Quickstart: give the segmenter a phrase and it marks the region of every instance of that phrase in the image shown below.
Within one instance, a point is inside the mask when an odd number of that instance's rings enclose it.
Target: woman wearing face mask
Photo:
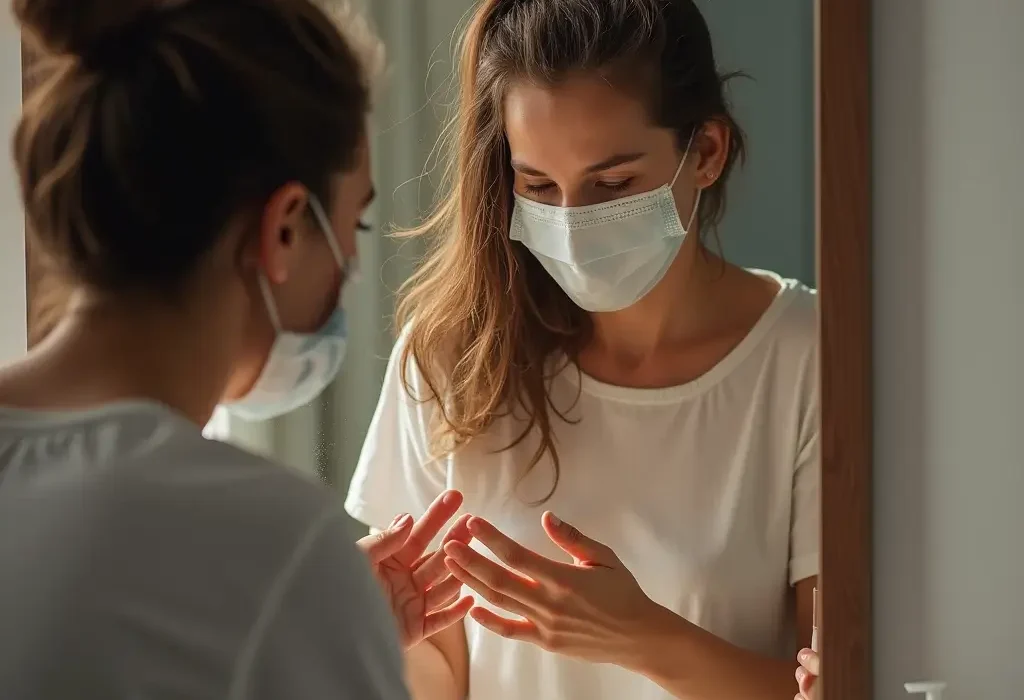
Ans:
[[[40,85],[27,99],[13,143],[34,253],[45,257],[69,295],[61,323],[25,358],[0,369],[0,697],[22,700],[65,698],[396,699],[406,697],[396,625],[362,556],[352,545],[334,495],[289,470],[224,444],[204,440],[200,431],[220,401],[245,417],[270,418],[311,400],[332,380],[342,360],[346,338],[339,294],[355,254],[355,229],[372,192],[366,139],[367,75],[351,41],[309,0],[210,0],[180,3],[18,0],[13,5],[40,64]],[[401,640],[406,647],[456,621],[469,608],[439,555],[422,554],[461,503],[455,494],[441,494],[420,520],[398,519],[385,535],[359,542],[397,608]],[[448,540],[468,539],[464,527],[453,529]]]
[[[379,528],[397,512],[417,515],[446,487],[462,490],[474,544],[446,543],[447,566],[480,600],[468,620],[409,649],[408,660],[414,696],[421,700],[521,698],[787,700],[797,694],[795,651],[810,642],[813,588],[818,571],[818,419],[815,298],[811,290],[769,272],[740,269],[716,256],[710,241],[724,209],[727,177],[743,153],[742,134],[728,111],[706,24],[692,0],[489,0],[479,4],[464,37],[453,191],[419,233],[435,242],[426,263],[404,290],[399,316],[403,327],[347,502],[351,515]]]

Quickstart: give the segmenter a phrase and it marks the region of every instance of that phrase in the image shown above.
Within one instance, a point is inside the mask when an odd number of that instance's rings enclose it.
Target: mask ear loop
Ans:
[[[346,269],[346,261],[335,236],[333,233],[333,227],[324,209],[316,196],[310,193],[309,198],[309,206],[317,222],[327,239],[328,245],[340,270],[344,272]]]
[[[356,281],[360,278],[359,270],[355,259],[346,259],[333,233],[333,227],[323,207],[316,196],[310,193],[309,205],[314,217],[327,238],[328,245],[336,262],[344,277],[343,284]]]
[[[673,188],[682,170],[688,156],[696,134],[696,126],[694,128],[689,139],[683,156],[671,181],[668,185],[670,189]]]
[[[338,243],[333,233],[333,228],[322,206],[316,196],[310,193],[309,200],[309,206],[319,226],[326,237],[333,256],[341,271],[346,272],[346,261]],[[261,271],[258,277],[258,284],[272,325],[277,333],[282,333],[280,318],[269,283],[265,275]]]
[[[672,181],[668,184],[669,192],[673,189],[688,156],[698,128],[694,127],[681,160]],[[702,192],[702,188],[697,188],[693,207],[690,216],[686,225],[683,229],[683,234],[686,235],[691,228],[698,211]]]
[[[269,319],[276,333],[280,334],[282,330],[280,319],[272,293],[267,279],[264,273],[261,271],[258,276],[258,284],[265,303]]]

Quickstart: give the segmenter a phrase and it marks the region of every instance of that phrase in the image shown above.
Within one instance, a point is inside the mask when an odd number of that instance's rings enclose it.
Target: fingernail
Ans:
[[[796,670],[796,678],[798,682],[802,682],[807,672],[804,668],[800,667]]]
[[[412,522],[412,516],[408,514],[404,514],[396,518],[393,523],[392,527],[396,529],[400,529],[405,527]]]
[[[798,657],[800,661],[808,661],[810,658],[810,652],[806,649],[800,651]]]
[[[442,503],[446,505],[451,505],[456,502],[458,497],[457,493],[453,492],[449,492],[442,498]]]
[[[471,517],[467,524],[467,529],[472,533],[477,534],[480,529],[480,525],[478,519],[475,517]]]
[[[549,513],[549,514],[552,525],[556,526],[560,526],[564,523],[553,513]]]

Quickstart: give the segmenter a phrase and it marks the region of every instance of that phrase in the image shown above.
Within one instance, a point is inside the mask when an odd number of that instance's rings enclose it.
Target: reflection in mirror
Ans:
[[[390,51],[391,73],[376,118],[378,223],[412,229],[434,199],[451,207],[410,238],[362,240],[363,269],[386,272],[364,276],[358,322],[352,342],[367,344],[357,357],[386,356],[397,333],[390,364],[347,366],[330,406],[323,443],[332,446],[335,479],[356,522],[382,530],[401,512],[418,517],[448,487],[459,490],[472,523],[472,545],[446,544],[449,567],[477,600],[471,615],[409,654],[415,694],[429,697],[435,680],[473,688],[474,697],[544,697],[557,687],[568,697],[791,697],[810,688],[815,659],[797,661],[797,650],[811,645],[814,587],[818,570],[818,434],[813,209],[814,182],[812,8],[810,1],[669,3],[628,3],[652,12],[649,26],[615,2],[561,2],[562,16],[538,2],[477,4],[460,26],[477,64],[461,66],[476,74],[477,95],[461,95],[452,132],[464,169],[452,172],[460,199],[450,199],[436,156],[428,151],[444,121],[439,112],[450,34],[471,2],[440,17],[413,3],[372,3],[369,10]],[[425,267],[398,295],[401,312],[393,319],[391,293],[416,268],[408,261],[422,255]]]
[[[819,559],[819,436],[814,234],[813,13],[811,0],[717,2],[594,0],[511,2],[449,3],[428,9],[418,0],[388,0],[363,7],[388,48],[389,67],[373,119],[374,176],[380,196],[370,217],[381,230],[402,229],[415,236],[366,236],[358,242],[363,278],[351,292],[349,356],[334,390],[304,413],[263,426],[237,426],[287,461],[326,474],[345,492],[355,537],[407,513],[418,519],[450,488],[460,492],[458,529],[444,546],[447,568],[476,600],[470,615],[408,652],[415,697],[436,697],[441,686],[482,698],[581,697],[810,698],[818,659],[797,652],[811,646]],[[449,182],[440,175],[453,149],[457,157]],[[453,31],[465,41],[463,58],[451,51]],[[448,103],[456,120],[446,132]]]

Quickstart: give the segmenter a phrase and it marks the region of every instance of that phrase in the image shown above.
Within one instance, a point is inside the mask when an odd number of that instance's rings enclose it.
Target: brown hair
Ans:
[[[527,418],[523,432],[506,449],[513,447],[536,429],[540,440],[529,467],[533,468],[547,452],[554,462],[556,486],[559,466],[552,430],[552,407],[547,390],[549,359],[560,352],[574,363],[591,330],[588,314],[576,307],[527,250],[509,238],[513,178],[502,116],[503,95],[515,78],[551,85],[573,73],[599,71],[611,78],[643,75],[644,97],[657,124],[673,130],[680,150],[695,128],[714,120],[726,125],[732,134],[724,172],[704,193],[698,215],[702,234],[712,230],[722,215],[727,176],[744,151],[742,133],[728,111],[722,86],[728,77],[718,74],[707,25],[692,0],[487,0],[480,3],[467,28],[461,52],[458,112],[453,125],[453,156],[449,171],[451,192],[425,224],[408,235],[427,235],[432,245],[424,264],[402,289],[397,321],[409,327],[402,367],[414,358],[433,396],[415,398],[434,401],[441,415],[432,444],[438,454],[458,448],[485,431],[496,417],[521,407]]]
[[[239,215],[258,215],[267,197],[285,183],[298,180],[327,204],[330,177],[353,166],[369,106],[368,77],[362,58],[324,12],[309,0],[13,0],[38,72],[14,136],[14,151],[33,249],[61,279],[111,292],[149,293],[167,297],[178,294],[202,258]]]

